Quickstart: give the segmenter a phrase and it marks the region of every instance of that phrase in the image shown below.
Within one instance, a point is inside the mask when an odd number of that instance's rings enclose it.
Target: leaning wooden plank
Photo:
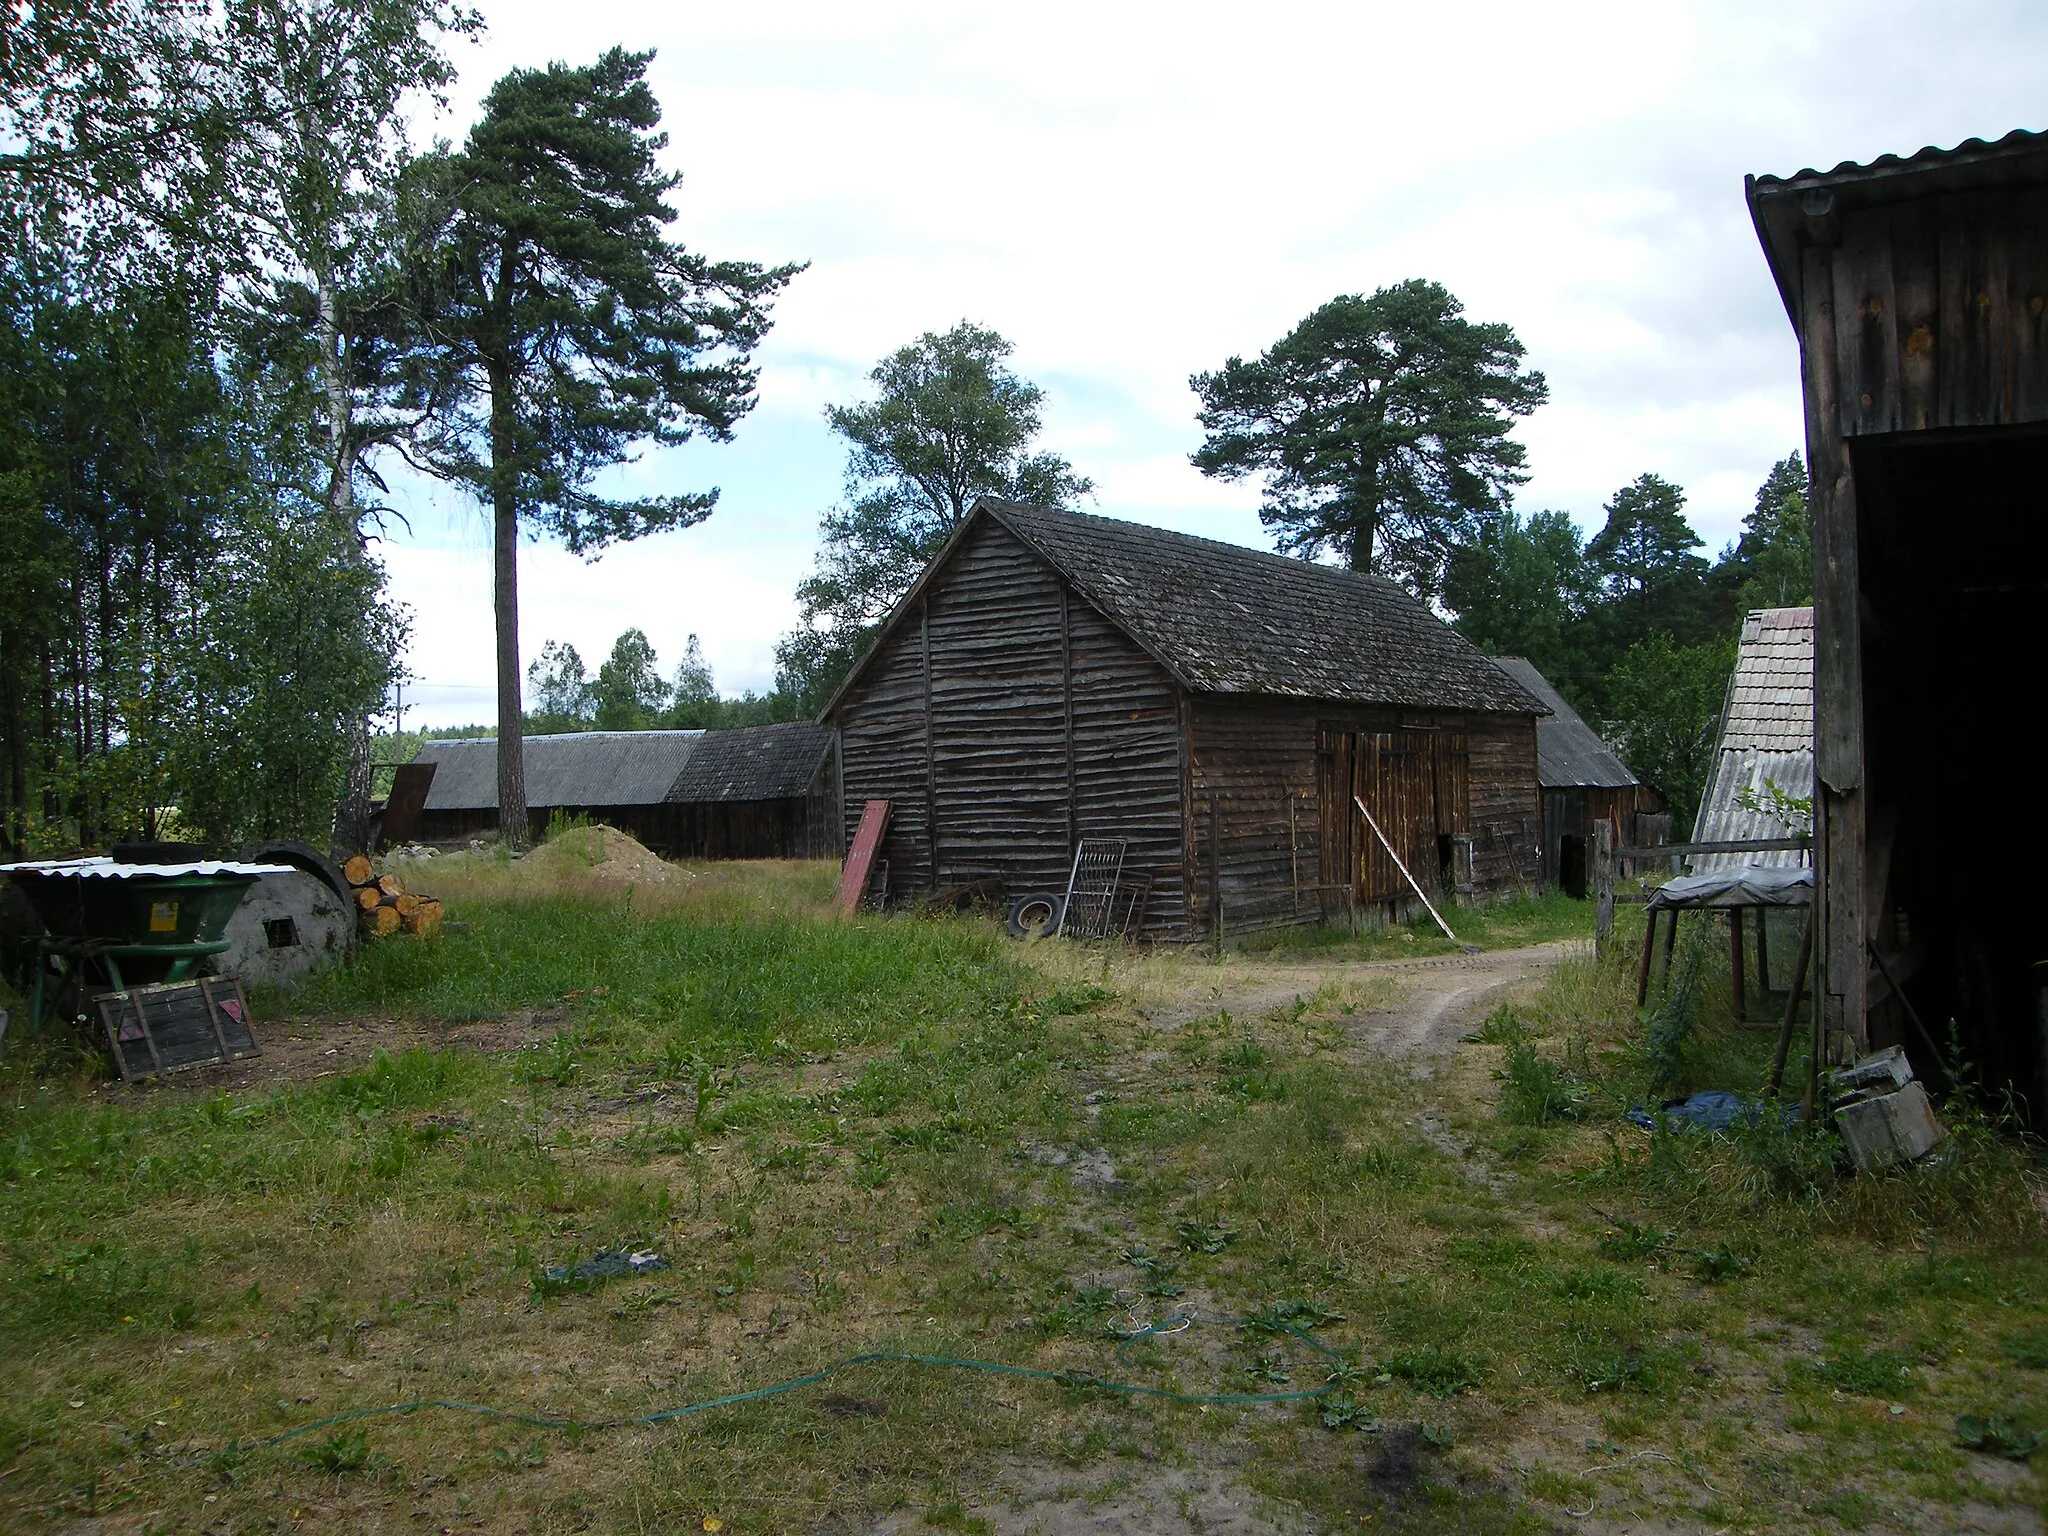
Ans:
[[[844,916],[857,910],[888,826],[892,802],[886,799],[871,799],[865,802],[853,842],[848,854],[835,907]]]
[[[1408,884],[1413,889],[1442,931],[1454,942],[1459,942],[1456,935],[1435,908],[1414,877],[1386,837],[1361,797],[1354,795],[1353,799],[1373,832]]]

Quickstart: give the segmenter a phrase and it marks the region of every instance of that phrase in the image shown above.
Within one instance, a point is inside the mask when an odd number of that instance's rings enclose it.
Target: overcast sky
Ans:
[[[1694,524],[1715,551],[1732,536],[1770,465],[1802,444],[1795,344],[1747,218],[1741,179],[2041,126],[2048,6],[2034,3],[1503,4],[1141,5],[684,4],[638,0],[484,0],[487,37],[454,53],[463,78],[440,133],[459,138],[490,82],[512,67],[587,62],[613,43],[659,52],[650,72],[682,183],[676,234],[710,257],[811,262],[782,299],[764,352],[760,403],[732,443],[651,454],[623,474],[632,486],[723,491],[710,521],[581,562],[546,544],[522,548],[522,651],[570,640],[594,669],[623,627],[640,625],[668,671],[694,631],[724,692],[772,685],[774,640],[796,620],[792,588],[811,563],[816,515],[839,495],[842,453],[821,420],[825,404],[857,398],[876,359],[919,334],[968,317],[1011,338],[1019,370],[1048,391],[1045,442],[1096,480],[1098,512],[1265,547],[1256,485],[1206,481],[1186,461],[1199,438],[1188,374],[1265,348],[1322,301],[1420,276],[1444,282],[1477,320],[1510,322],[1550,381],[1552,401],[1521,426],[1532,473],[1519,507],[1564,509],[1590,529],[1615,488],[1650,470],[1684,486]],[[473,503],[409,488],[402,499],[413,529],[385,547],[397,595],[413,609],[407,725],[492,719],[488,528]]]

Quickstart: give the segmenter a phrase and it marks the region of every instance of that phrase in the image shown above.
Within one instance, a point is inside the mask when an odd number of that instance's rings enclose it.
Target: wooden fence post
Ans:
[[[1615,830],[1613,821],[1603,818],[1594,822],[1596,858],[1595,890],[1596,896],[1596,955],[1604,955],[1609,943],[1613,925],[1615,902]]]

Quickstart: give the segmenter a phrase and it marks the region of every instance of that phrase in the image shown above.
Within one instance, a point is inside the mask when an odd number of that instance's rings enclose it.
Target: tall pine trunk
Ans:
[[[523,767],[523,705],[518,632],[517,563],[518,514],[512,421],[512,387],[509,369],[491,369],[492,504],[494,539],[494,611],[496,635],[498,741],[497,770],[500,841],[508,847],[523,848],[530,842]]]

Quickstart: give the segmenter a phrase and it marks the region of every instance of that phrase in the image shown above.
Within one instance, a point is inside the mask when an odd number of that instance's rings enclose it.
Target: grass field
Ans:
[[[296,998],[265,1000],[264,1038],[334,1060],[321,1074],[232,1092],[106,1087],[55,1049],[10,1059],[0,1117],[0,1522],[25,1530],[982,1531],[1118,1511],[1118,1529],[1187,1530],[1228,1496],[1280,1530],[2038,1530],[2042,1488],[2034,1466],[1958,1444],[1957,1414],[2000,1419],[2018,1439],[2048,1423],[2048,1318],[2038,1163],[1967,1114],[1950,1158],[1888,1179],[1843,1176],[1825,1139],[1758,1128],[1729,1138],[1637,1130],[1618,1117],[1652,1085],[1755,1084],[1766,1041],[1706,1009],[1681,1036],[1647,1048],[1624,965],[1570,957],[1441,1061],[1376,1051],[1375,1021],[1399,1016],[1411,973],[1355,968],[1308,944],[1225,958],[1010,944],[984,922],[818,918],[831,871],[776,865],[658,884],[476,860],[432,872],[462,932],[390,942]],[[1056,1380],[880,1359],[810,1387],[659,1424],[575,1431],[438,1408],[290,1431],[359,1409],[439,1398],[582,1422],[621,1420],[792,1379],[873,1350],[1032,1368]],[[661,1270],[581,1280],[573,1266],[600,1251],[659,1253]],[[1492,940],[1571,932],[1577,911],[1493,916]],[[1322,1393],[1309,1402],[1197,1403],[1119,1393],[1119,1383],[1197,1395]],[[492,1020],[494,1049],[432,1045],[467,1020]],[[401,1024],[430,1044],[351,1062]]]

